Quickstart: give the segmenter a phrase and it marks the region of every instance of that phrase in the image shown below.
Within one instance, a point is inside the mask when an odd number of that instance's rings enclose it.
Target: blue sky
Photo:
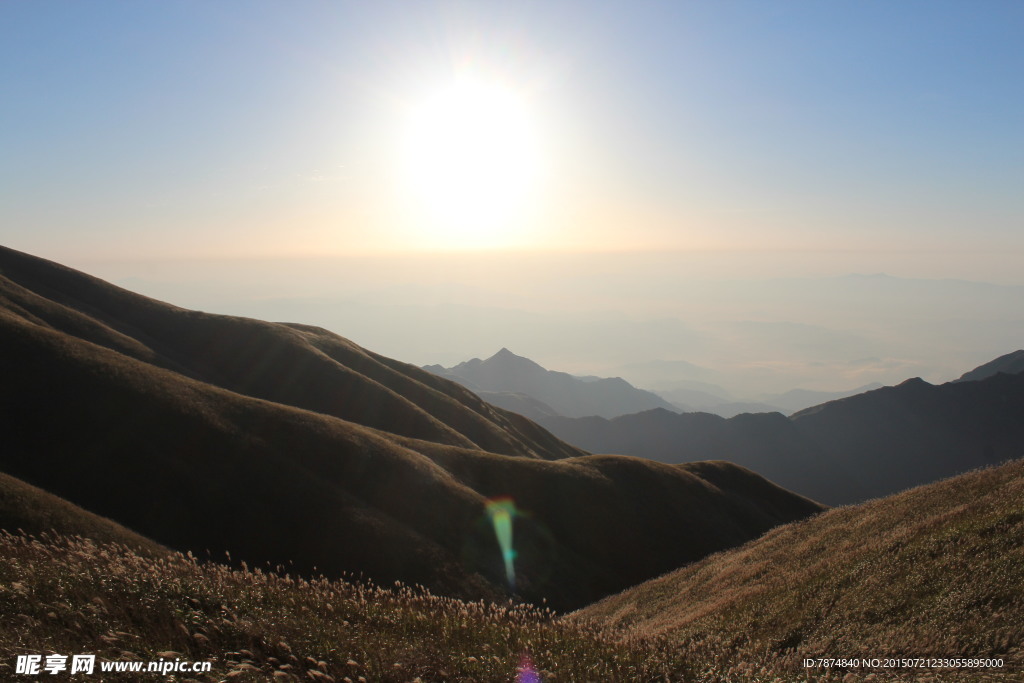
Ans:
[[[912,1],[435,2],[0,1],[0,243],[70,265],[172,303],[211,311],[320,324],[384,354],[415,363],[453,363],[507,346],[556,370],[612,375],[628,362],[683,361],[700,365],[738,395],[793,388],[848,389],[870,381],[897,382],[915,374],[940,382],[1021,345],[1020,287],[1024,277],[1024,2]],[[474,102],[445,114],[460,126],[425,130],[445,143],[417,162],[428,183],[416,189],[402,173],[417,112],[469,75],[470,98],[499,89],[527,113],[522,130]],[[518,205],[462,211],[461,196],[492,192],[488,179],[512,170],[531,180]],[[498,142],[528,134],[539,153],[516,171]],[[452,197],[438,213],[419,199],[425,188]],[[987,281],[999,288],[952,282],[951,278]],[[468,148],[459,127],[476,130]]]
[[[0,131],[0,216],[5,244],[60,259],[72,253],[123,258],[350,253],[365,250],[458,248],[440,227],[417,223],[394,208],[407,200],[393,185],[393,167],[402,109],[469,65],[509,84],[531,105],[544,135],[544,193],[522,226],[489,246],[532,249],[799,248],[1020,250],[1024,245],[1024,40],[1024,5],[1017,2],[579,2],[463,3],[313,2],[41,2],[0,3],[0,77],[4,92]]]

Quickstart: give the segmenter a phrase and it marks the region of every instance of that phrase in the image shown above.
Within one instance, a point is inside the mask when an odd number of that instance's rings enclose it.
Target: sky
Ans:
[[[983,281],[1005,287],[1024,285],[1024,50],[1024,4],[1015,1],[659,2],[262,2],[9,0],[0,6],[0,242],[178,302],[225,312],[310,316],[370,347],[418,363],[455,361],[458,354],[489,355],[498,339],[467,334],[465,345],[397,343],[382,315],[338,318],[339,297],[363,311],[413,305],[464,311],[443,319],[479,328],[497,310],[558,318],[676,320],[691,325],[762,322],[842,326],[821,308],[743,306],[742,292],[767,291],[750,278],[829,278],[882,273],[894,278]],[[643,335],[583,362],[528,334],[518,352],[580,371],[612,370],[621,358],[681,360],[696,348],[656,349]],[[1006,312],[955,357],[935,355],[921,374],[942,380],[970,360],[1017,343],[1017,314]],[[686,306],[701,282],[746,281],[717,312]],[[879,339],[867,357],[905,359],[930,340],[923,334],[894,347]],[[818,378],[790,373],[763,387],[841,383],[824,365]],[[908,362],[871,378],[891,380],[914,369]],[[935,310],[935,320],[963,320],[959,310]],[[852,349],[835,362],[858,361]],[[745,352],[755,363],[760,341]],[[705,287],[705,300],[723,301]]]

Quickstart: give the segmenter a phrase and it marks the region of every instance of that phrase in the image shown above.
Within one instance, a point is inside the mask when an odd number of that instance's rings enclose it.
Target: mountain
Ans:
[[[705,405],[698,408],[687,407],[686,412],[707,412],[725,418],[731,418],[741,414],[750,413],[769,413],[778,412],[787,413],[790,411],[785,411],[777,406],[758,402],[724,402],[711,405]]]
[[[795,389],[779,394],[762,395],[761,399],[764,403],[777,406],[780,412],[792,413],[831,401],[841,399],[883,387],[880,383],[871,383],[851,390],[834,392],[817,391],[802,389]]]
[[[728,460],[763,474],[773,481],[787,482],[786,487],[830,504],[846,502],[846,496],[867,496],[867,491],[856,486],[857,472],[847,472],[836,482],[839,464],[830,464],[823,459],[819,448],[804,437],[790,419],[778,413],[744,413],[729,419],[708,413],[676,413],[660,409],[611,419],[594,417],[573,419],[558,417],[540,419],[541,424],[563,439],[600,452],[646,457],[663,462],[688,462],[704,460]]]
[[[657,408],[674,409],[673,405],[653,393],[636,388],[621,378],[578,378],[563,372],[550,371],[531,360],[514,354],[505,347],[486,360],[475,358],[450,368],[434,365],[425,367],[425,369],[462,384],[476,392],[494,392],[523,394],[540,402],[562,416],[581,417],[594,415],[612,417]]]
[[[490,404],[524,416],[532,420],[558,415],[557,411],[541,401],[522,393],[506,392],[478,391],[477,395]]]
[[[192,312],[140,296],[56,264],[0,248],[0,432],[4,433],[0,470],[169,547],[198,554],[228,552],[234,561],[291,566],[299,573],[356,574],[384,582],[418,583],[442,594],[478,598],[512,594],[567,610],[748,539],[774,526],[818,512],[823,507],[730,463],[670,465],[635,458],[583,455],[527,419],[487,405],[463,387],[416,368],[372,353],[323,329]],[[514,523],[515,548],[500,549],[494,524],[503,519]],[[515,575],[510,583],[505,558],[513,558]]]
[[[741,547],[717,554],[587,607],[573,617],[627,630],[626,636],[666,636],[673,641],[705,640],[723,653],[738,647],[762,662],[773,659],[780,669],[800,670],[803,657],[1004,657],[1004,667],[986,672],[961,669],[956,680],[1005,680],[1024,663],[1024,462],[1019,459],[1003,466],[977,471],[861,505],[837,509],[777,529]],[[865,676],[872,671],[861,668],[854,673]]]
[[[557,436],[588,450],[648,457],[664,462],[684,462],[711,459],[727,460],[749,468],[790,489],[831,505],[847,504],[889,494],[976,468],[996,464],[1024,453],[1024,375],[998,375],[979,381],[934,385],[915,379],[807,409],[787,418],[779,414],[740,415],[730,419],[708,414],[673,414],[667,411],[652,411],[608,420],[596,419],[543,418],[539,421]]]
[[[755,400],[740,401],[726,398],[723,389],[716,395],[692,386],[699,383],[676,383],[676,388],[659,388],[654,392],[671,402],[682,412],[705,412],[728,418],[744,413],[756,413],[777,412],[788,415],[813,406],[880,388],[881,384],[873,383],[846,391],[832,392],[795,389],[782,393],[761,395]]]
[[[978,381],[992,376],[999,373],[1014,374],[1019,374],[1024,373],[1024,350],[1018,350],[1002,356],[992,361],[963,374],[957,381],[961,382],[968,381]]]
[[[140,296],[78,272],[0,246],[0,301],[20,318],[112,350],[124,356],[241,394],[310,410],[401,435],[511,455],[551,458],[578,456],[583,452],[560,442],[519,416],[490,406],[468,391],[408,364],[381,357],[323,329],[295,324],[282,324],[190,311]]]

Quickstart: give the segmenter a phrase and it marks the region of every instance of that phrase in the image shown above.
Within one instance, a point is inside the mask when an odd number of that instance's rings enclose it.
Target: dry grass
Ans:
[[[95,654],[106,660],[156,660],[162,658],[213,662],[213,672],[193,678],[166,676],[163,681],[424,681],[684,681],[777,683],[799,681],[1013,681],[1006,672],[988,676],[951,672],[923,675],[855,675],[842,671],[802,671],[796,652],[781,652],[748,639],[713,634],[682,639],[645,635],[554,616],[551,611],[523,605],[468,602],[434,596],[418,588],[398,585],[386,589],[352,581],[307,580],[261,569],[237,569],[180,555],[157,559],[142,557],[118,544],[98,545],[78,537],[0,534],[0,622],[0,680],[16,680],[12,667],[16,654]],[[517,676],[527,654],[540,678]],[[155,680],[156,675],[119,674],[106,680]]]
[[[397,681],[513,681],[527,652],[544,680],[646,681],[682,678],[687,665],[658,640],[622,644],[592,627],[560,623],[550,611],[524,605],[466,602],[434,596],[420,589],[403,586],[381,588],[348,581],[308,580],[256,569],[235,569],[178,555],[163,559],[144,558],[119,545],[100,545],[75,537],[45,535],[38,538],[2,533],[0,541],[0,623],[0,680],[13,679],[14,655],[40,653],[92,653],[109,660],[155,660],[162,657],[213,661],[213,672],[196,680]]]
[[[858,506],[834,510],[778,529],[738,549],[721,553],[591,607],[586,622],[530,607],[459,601],[404,587],[381,589],[344,581],[307,580],[259,570],[233,569],[176,555],[143,557],[123,547],[61,536],[0,536],[0,680],[16,680],[11,673],[15,654],[94,653],[109,659],[156,659],[160,656],[215,661],[214,673],[200,680],[276,680],[395,681],[512,681],[523,654],[529,652],[547,681],[717,681],[870,680],[868,672],[806,671],[799,664],[804,656],[879,656],[886,655],[1003,656],[1019,665],[1024,641],[1024,460]],[[983,675],[976,672],[888,672],[874,680],[1021,680],[1019,674],[1005,671]]]
[[[744,653],[740,659],[749,663],[756,652],[780,675],[797,675],[803,657],[1002,657],[1017,670],[998,673],[992,680],[1021,680],[1024,657],[1024,459],[1000,467],[979,471],[858,506],[838,509],[776,529],[742,547],[718,554],[588,607],[573,618],[594,620],[641,637],[668,636],[678,643],[707,644],[710,636],[724,643],[723,650]],[[980,673],[961,674],[967,680],[984,680]]]

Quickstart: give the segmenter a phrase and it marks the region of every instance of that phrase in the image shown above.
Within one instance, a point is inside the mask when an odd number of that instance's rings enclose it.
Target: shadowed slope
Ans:
[[[854,507],[835,509],[805,521],[783,526],[746,545],[708,558],[588,607],[576,615],[644,635],[665,634],[676,640],[709,638],[765,646],[781,651],[797,648],[790,658],[798,672],[801,657],[913,656],[974,657],[1002,656],[1024,665],[1024,500],[1024,459],[1000,467],[975,472]]]
[[[459,385],[412,366],[375,355],[338,336],[316,327],[280,324],[190,311],[146,298],[84,274],[38,258],[0,247],[0,305],[24,319],[112,349],[135,358],[236,392],[318,412],[408,436],[513,455],[549,458],[570,457],[583,454],[521,418],[487,404]]]
[[[6,391],[0,409],[7,446],[0,461],[3,469],[171,546],[196,551],[230,549],[233,556],[254,562],[293,563],[300,571],[363,572],[378,579],[418,582],[445,593],[478,597],[505,591],[499,551],[485,511],[487,499],[509,495],[525,515],[516,527],[518,594],[568,609],[712,552],[750,539],[774,525],[810,514],[819,507],[767,483],[756,500],[732,493],[724,480],[713,484],[691,472],[689,466],[670,466],[632,458],[591,456],[554,462],[497,455],[390,435],[319,414],[246,397],[188,379],[38,326],[1,316],[0,344]],[[748,474],[726,465],[743,486]]]
[[[6,474],[0,473],[0,529],[14,533],[20,530],[27,534],[34,535],[51,532],[88,538],[100,543],[118,543],[146,556],[158,557],[170,554],[169,550],[139,535],[108,519],[96,515],[54,495]]]
[[[685,462],[707,460],[726,460],[751,469],[793,490],[829,503],[865,496],[867,492],[859,487],[856,474],[838,470],[838,466],[823,459],[819,448],[803,436],[792,421],[779,413],[742,414],[728,419],[708,413],[675,413],[665,410],[654,410],[607,420],[598,417],[578,419],[558,418],[541,418],[540,422],[558,436],[583,447],[591,446],[598,452],[625,454],[650,458],[663,462]]]
[[[478,454],[460,449],[444,449],[424,443],[421,450],[461,482],[490,499],[511,497],[522,514],[516,525],[517,566],[527,577],[516,587],[526,594],[549,594],[556,585],[569,599],[548,598],[559,610],[569,604],[586,604],[589,596],[605,595],[660,572],[660,568],[677,567],[720,549],[736,545],[786,520],[803,518],[824,509],[819,504],[786,491],[750,471],[725,462],[667,465],[622,456],[589,456],[551,463],[496,457],[481,458]],[[570,574],[578,577],[569,587],[563,583]]]
[[[511,592],[568,610],[712,552],[749,540],[771,527],[818,511],[821,507],[730,465],[670,466],[634,458],[587,456],[553,461],[483,452],[427,412],[393,414],[406,435],[392,434],[321,413],[243,395],[138,358],[166,345],[148,337],[144,343],[65,306],[47,307],[10,282],[6,288],[32,307],[8,301],[0,311],[0,430],[5,437],[0,469],[177,549],[222,552],[253,563],[293,564],[299,572],[361,572],[379,581],[414,581],[451,596],[492,597]],[[314,329],[227,318],[226,330],[238,325],[258,337],[303,338],[325,358],[344,357],[346,372],[360,361],[384,374],[402,366]],[[501,553],[487,513],[488,500],[502,496],[514,500],[515,586],[508,586]],[[524,418],[505,416],[521,436],[538,444],[551,437]],[[406,387],[431,397],[450,383],[435,378]],[[424,440],[409,435],[423,427],[436,439]],[[219,316],[205,316],[202,325],[226,322]],[[207,361],[200,354],[188,360],[192,367]],[[178,310],[175,320],[198,315]],[[150,302],[166,316],[169,306]],[[56,327],[80,331],[73,336]],[[270,365],[259,374],[273,376]]]
[[[480,512],[481,498],[457,485],[442,470],[370,429],[311,412],[238,395],[140,362],[53,331],[6,318],[0,312],[0,365],[6,390],[0,401],[0,418],[6,441],[0,468],[179,550],[231,550],[236,557],[254,562],[291,563],[306,573],[316,566],[334,571],[364,571],[385,580],[414,578],[443,591],[466,595],[488,594],[482,579],[473,579],[438,542],[454,545],[460,521]],[[434,531],[435,539],[422,536],[416,526]]]
[[[836,468],[828,500],[845,503],[885,495],[978,468],[997,464],[1024,455],[1024,376],[1000,374],[981,381],[932,385],[918,378],[908,380],[895,387],[888,387],[802,411],[791,418],[800,434],[819,449],[823,461]],[[843,486],[862,493],[858,497],[842,496]]]

